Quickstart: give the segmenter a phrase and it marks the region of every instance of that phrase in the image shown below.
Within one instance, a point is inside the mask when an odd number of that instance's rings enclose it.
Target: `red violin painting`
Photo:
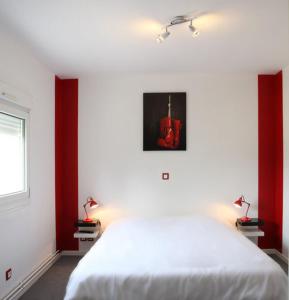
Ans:
[[[158,146],[169,149],[177,149],[180,143],[180,137],[182,124],[180,120],[176,119],[172,119],[171,114],[171,95],[169,95],[168,106],[168,115],[160,120],[160,136],[157,141]]]
[[[143,151],[182,151],[186,150],[186,92],[171,92],[169,93],[143,93]]]

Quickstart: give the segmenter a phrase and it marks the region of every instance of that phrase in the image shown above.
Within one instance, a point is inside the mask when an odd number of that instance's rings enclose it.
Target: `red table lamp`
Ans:
[[[248,213],[250,206],[250,202],[249,204],[246,200],[245,202],[245,199],[243,195],[241,197],[234,202],[234,205],[240,208],[241,206],[242,208],[243,203],[247,204],[247,206],[248,206],[246,211],[246,215],[239,219],[243,222],[250,222],[251,220],[252,219],[247,216],[248,214]]]
[[[99,205],[92,197],[88,197],[85,204],[83,206],[86,214],[86,218],[82,221],[87,222],[93,222],[93,219],[89,218],[88,215],[86,208],[86,207],[88,204],[90,208],[95,208],[99,206]]]

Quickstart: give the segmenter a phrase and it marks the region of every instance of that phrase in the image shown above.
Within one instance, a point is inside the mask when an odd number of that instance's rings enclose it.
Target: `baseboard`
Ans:
[[[51,255],[46,259],[35,269],[27,276],[14,287],[3,299],[4,300],[16,300],[20,298],[40,277],[60,258],[60,254],[58,250],[55,253]]]
[[[263,249],[264,252],[268,254],[273,254],[277,256],[284,262],[288,265],[288,258],[279,251],[276,249]]]
[[[74,250],[68,251],[70,250],[65,250],[61,252],[61,256],[83,256],[88,252],[84,251]]]

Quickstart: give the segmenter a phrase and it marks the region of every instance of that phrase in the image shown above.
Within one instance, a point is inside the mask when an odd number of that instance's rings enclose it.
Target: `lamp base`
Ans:
[[[93,222],[93,219],[89,218],[85,218],[87,219],[83,219],[83,222],[87,222],[88,223]]]
[[[241,222],[250,222],[252,219],[248,217],[244,216],[245,217],[240,218]]]

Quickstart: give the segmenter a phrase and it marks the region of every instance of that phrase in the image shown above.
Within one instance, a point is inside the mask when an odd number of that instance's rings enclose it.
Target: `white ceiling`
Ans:
[[[263,73],[274,72],[288,64],[289,52],[289,44],[288,0],[101,0],[0,0],[0,18],[2,23],[25,39],[34,50],[35,54],[57,74],[67,76],[78,76],[89,73],[112,72],[200,72],[204,73],[219,72],[254,72]],[[192,38],[185,24],[172,28],[170,37],[163,44],[156,44],[155,39],[162,26],[172,17],[183,13],[206,13],[195,22],[201,33],[197,39]]]

